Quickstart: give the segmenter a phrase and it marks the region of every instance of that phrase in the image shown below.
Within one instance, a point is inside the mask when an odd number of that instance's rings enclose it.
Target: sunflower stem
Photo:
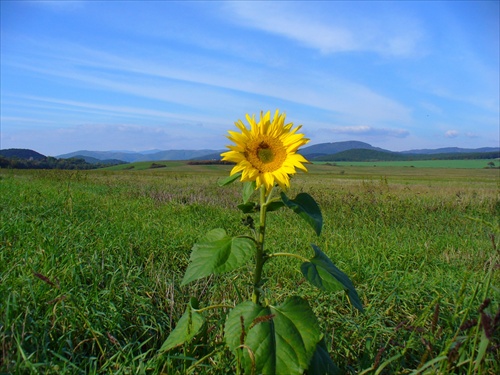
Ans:
[[[256,240],[257,244],[256,259],[256,264],[254,276],[254,284],[253,288],[252,301],[256,304],[260,304],[261,289],[261,285],[262,272],[263,268],[266,258],[264,252],[264,242],[265,236],[266,216],[267,205],[266,196],[266,189],[263,184],[260,188],[260,220]]]

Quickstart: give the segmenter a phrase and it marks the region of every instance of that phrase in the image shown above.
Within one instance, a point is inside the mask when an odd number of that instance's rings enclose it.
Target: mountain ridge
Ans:
[[[500,158],[500,150],[481,152],[458,152],[438,153],[426,154],[393,152],[389,152],[367,149],[351,149],[334,154],[325,155],[310,159],[310,161],[321,161],[336,162],[353,161],[357,162],[394,161],[437,160],[488,159],[493,159]]]
[[[9,149],[4,149],[0,150],[0,156],[7,158],[18,157],[16,158],[27,160],[41,160],[45,158],[46,158],[46,156],[42,154],[30,149],[11,148]]]
[[[439,154],[460,153],[486,152],[494,152],[499,150],[499,148],[491,147],[485,147],[472,149],[470,148],[446,147],[447,148],[427,149],[417,149],[405,151],[401,151],[400,153],[405,154]]]
[[[197,150],[181,150],[162,150],[164,151],[152,150],[139,152],[127,151],[96,151],[82,150],[57,156],[59,158],[66,158],[87,156],[102,160],[109,159],[122,160],[126,162],[166,160],[215,160],[220,159],[220,153],[228,150],[211,150],[207,149]],[[300,154],[307,158],[312,159],[328,155],[333,155],[342,152],[355,149],[363,149],[389,153],[394,154],[430,154],[488,152],[493,152],[500,151],[500,148],[490,147],[484,147],[475,149],[454,147],[431,149],[419,149],[397,152],[373,146],[364,142],[350,140],[352,141],[330,142],[326,142],[304,147],[300,149]]]
[[[81,150],[56,156],[59,158],[90,157],[102,160],[108,159],[121,160],[127,162],[152,161],[163,160],[189,160],[202,157],[211,154],[224,152],[224,150],[209,150],[205,149],[203,150],[172,150],[136,152],[130,151],[97,151]]]
[[[177,150],[151,150],[139,152],[122,150],[116,151],[99,151],[81,150],[56,156],[61,159],[78,158],[82,158],[91,162],[100,161],[117,161],[130,162],[168,160],[220,160],[220,153],[228,150],[212,150],[208,149],[194,150],[187,150],[179,149]],[[403,155],[405,156],[416,155],[460,154],[473,153],[500,152],[500,147],[465,148],[453,147],[430,149],[419,149],[397,152],[373,146],[367,143],[358,141],[343,141],[339,142],[331,142],[321,143],[305,147],[300,150],[300,154],[311,160],[322,158],[352,150],[359,150],[360,153],[367,152],[361,150],[370,150],[377,153],[381,157],[385,153],[392,158],[398,155]],[[7,157],[16,157],[20,159],[41,158],[46,156],[35,151],[27,149],[4,149],[0,151],[0,156]]]

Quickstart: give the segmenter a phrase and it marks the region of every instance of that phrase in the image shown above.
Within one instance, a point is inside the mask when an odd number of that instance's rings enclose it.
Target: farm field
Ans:
[[[243,215],[235,206],[241,202],[241,184],[219,187],[216,183],[228,175],[230,165],[187,165],[182,162],[157,162],[165,167],[150,168],[151,162],[128,170],[126,165],[95,171],[25,170],[0,170],[0,373],[89,374],[234,374],[236,365],[217,330],[227,311],[214,310],[203,333],[211,338],[212,345],[203,345],[197,339],[166,354],[158,351],[183,313],[192,294],[203,304],[233,304],[250,293],[251,272],[233,272],[180,286],[193,243],[212,228],[224,228],[230,235],[244,232]],[[314,242],[352,279],[365,308],[364,315],[351,307],[344,292],[330,294],[318,291],[305,283],[294,258],[280,259],[265,265],[269,300],[278,302],[295,293],[310,301],[321,323],[330,357],[347,374],[496,374],[500,372],[500,223],[499,170],[478,168],[415,168],[379,165],[372,167],[338,163],[334,165],[309,165],[309,172],[294,175],[289,197],[304,191],[312,195],[321,207],[325,226],[319,238],[289,210],[280,210],[270,215],[266,246],[273,252],[287,251],[310,258]]]
[[[402,167],[425,168],[471,168],[475,169],[480,168],[487,168],[491,162],[498,167],[500,164],[500,160],[484,159],[468,159],[466,160],[424,160],[402,161],[377,161],[371,162],[367,161],[359,162],[352,162],[348,161],[342,162],[330,162],[340,166],[364,166],[368,167],[372,166],[383,167]]]

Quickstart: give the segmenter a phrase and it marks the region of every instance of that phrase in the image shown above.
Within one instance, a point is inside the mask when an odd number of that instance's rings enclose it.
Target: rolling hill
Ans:
[[[228,150],[212,150],[207,149],[203,150],[168,150],[160,151],[156,150],[140,152],[124,151],[94,151],[82,150],[57,156],[59,158],[86,157],[92,157],[100,160],[111,159],[116,159],[128,162],[168,160],[207,160],[220,159],[220,153]],[[308,158],[313,158],[321,156],[334,154],[344,151],[354,149],[369,149],[373,150],[391,152],[371,145],[367,143],[356,141],[347,141],[343,142],[323,143],[302,148],[300,153]]]
[[[364,142],[356,141],[346,141],[342,142],[323,143],[305,147],[301,149],[300,153],[305,157],[312,159],[317,158],[322,156],[331,155],[351,150],[361,149],[368,150],[391,153],[391,151],[376,147]]]
[[[327,161],[381,161],[438,159],[475,158],[479,157],[490,158],[495,158],[499,157],[500,148],[489,147],[473,149],[451,147],[453,148],[425,149],[396,152],[376,147],[364,142],[356,141],[340,142],[322,143],[305,147],[300,150],[301,154],[310,160]],[[220,160],[220,153],[228,150],[216,150],[204,149],[202,150],[153,150],[141,152],[123,151],[96,151],[82,150],[57,156],[60,159],[80,158],[90,163],[116,164],[132,162],[168,160],[174,161],[185,160]],[[29,160],[43,160],[45,156],[33,150],[21,149],[5,149],[0,151],[0,156]]]
[[[35,151],[28,149],[23,149],[14,148],[10,149],[6,149],[0,150],[0,156],[2,156],[6,158],[15,158],[25,160],[42,160],[46,158],[46,156]]]
[[[352,150],[343,151],[335,154],[325,155],[309,159],[312,161],[321,161],[340,162],[344,161],[363,162],[369,161],[373,162],[378,161],[404,161],[427,160],[450,160],[483,159],[495,159],[500,157],[500,151],[480,152],[466,152],[422,154],[411,154],[383,151],[368,149],[350,149]]]
[[[71,157],[77,159],[82,159],[86,162],[90,164],[100,164],[115,165],[126,164],[128,163],[121,160],[115,159],[105,159],[103,160],[88,156],[78,155]]]
[[[494,152],[498,152],[499,148],[489,147],[478,148],[474,149],[467,148],[447,147],[449,148],[427,149],[420,149],[404,151],[400,152],[403,154],[439,154],[472,153],[481,153]]]
[[[46,156],[30,149],[5,149],[0,151],[0,168],[25,169],[93,169],[126,163],[120,160],[102,160],[90,157],[81,156],[77,156],[70,158],[57,158],[49,156]]]
[[[437,158],[443,155],[460,155],[464,157],[468,154],[475,153],[494,152],[498,152],[500,148],[482,148],[476,149],[454,148],[427,149],[396,152],[373,146],[367,143],[358,141],[344,141],[340,142],[322,143],[305,147],[300,150],[301,154],[310,160],[340,161],[340,158],[345,161],[380,160],[407,160],[408,157],[421,160],[423,158]],[[153,150],[141,152],[123,151],[93,151],[83,150],[57,156],[60,158],[67,158],[76,157],[85,158],[89,157],[101,160],[121,160],[125,162],[155,161],[164,160],[220,160],[220,153],[228,150],[215,150],[205,149],[203,150]]]
[[[375,149],[350,149],[333,154],[323,155],[310,158],[310,160],[315,161],[379,161],[383,160],[387,161],[404,160],[408,160],[408,156],[406,156],[396,152],[373,150]]]
[[[141,152],[125,151],[95,151],[82,150],[57,156],[58,158],[89,157],[101,160],[111,159],[112,160],[121,160],[127,162],[151,161],[166,160],[186,160],[207,158],[207,155],[215,154],[219,154],[225,150],[169,150],[159,151],[157,150]]]

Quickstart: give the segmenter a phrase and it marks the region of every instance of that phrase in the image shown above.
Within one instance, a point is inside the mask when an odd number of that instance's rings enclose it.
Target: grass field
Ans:
[[[391,161],[361,162],[330,162],[340,166],[364,166],[369,167],[373,166],[380,167],[401,167],[424,168],[464,168],[471,169],[486,168],[490,167],[489,163],[493,163],[496,168],[500,166],[500,160],[484,159],[471,159],[469,160],[424,160],[402,161]]]
[[[426,160],[404,161],[389,161],[367,162],[315,162],[315,165],[325,165],[341,167],[393,167],[425,168],[452,169],[480,169],[485,168],[492,169],[489,163],[493,163],[495,167],[500,167],[500,161],[489,159],[472,159],[470,160]],[[162,161],[154,162],[149,161],[145,162],[139,162],[127,164],[123,164],[105,168],[107,170],[127,170],[134,171],[159,168],[157,169],[165,168],[169,170],[179,168],[183,169],[186,163],[182,161]],[[209,167],[214,168],[219,168],[216,166],[203,166],[205,170]],[[196,166],[190,166],[192,170]],[[378,174],[375,170],[372,174]]]
[[[219,325],[225,318],[225,310],[213,312],[203,334],[210,336],[211,346],[196,340],[172,352],[161,354],[158,350],[184,311],[190,295],[196,295],[203,305],[238,302],[240,294],[250,293],[250,268],[179,287],[194,241],[212,228],[222,227],[230,234],[239,234],[246,229],[240,221],[244,217],[235,207],[241,200],[239,183],[221,189],[216,182],[227,176],[230,166],[189,166],[179,161],[160,168],[137,168],[119,171],[36,171],[0,170],[0,373],[89,374],[215,374],[234,373],[235,364],[220,336]],[[288,251],[311,257],[311,242],[317,243],[339,268],[350,276],[366,309],[363,315],[350,307],[344,293],[324,294],[305,284],[295,260],[279,259],[265,268],[269,299],[278,302],[295,293],[309,300],[320,320],[331,357],[347,374],[415,374],[422,373],[499,374],[500,344],[499,170],[492,169],[471,169],[343,166],[339,165],[310,165],[310,173],[294,176],[290,196],[305,190],[320,204],[324,219],[323,234],[318,238],[288,209],[269,216],[267,244],[270,251]]]

